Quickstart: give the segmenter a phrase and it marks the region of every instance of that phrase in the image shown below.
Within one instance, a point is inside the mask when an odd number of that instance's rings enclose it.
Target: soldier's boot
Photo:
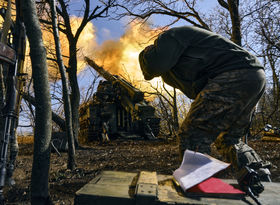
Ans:
[[[271,166],[271,162],[263,161],[255,151],[250,147],[239,139],[234,145],[232,142],[227,141],[226,137],[227,133],[222,132],[217,138],[215,142],[216,147],[218,152],[224,157],[227,162],[231,163],[233,167],[237,174],[237,179],[243,178],[245,173],[251,172],[249,173],[254,176],[253,182],[252,187],[256,190],[254,190],[257,195],[264,190],[261,189],[262,186],[260,182],[261,180],[270,178],[269,176],[270,174],[269,169]],[[258,179],[255,178],[258,177]]]

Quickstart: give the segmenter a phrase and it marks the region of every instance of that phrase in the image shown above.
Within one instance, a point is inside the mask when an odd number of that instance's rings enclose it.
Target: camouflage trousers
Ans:
[[[252,148],[245,144],[241,140],[249,126],[253,111],[256,105],[263,93],[265,88],[265,75],[263,69],[242,69],[223,73],[208,81],[206,85],[193,102],[186,118],[182,124],[178,134],[180,155],[183,156],[183,152],[187,149],[204,153],[211,154],[211,144],[214,142],[219,153],[224,157],[225,161],[232,163],[234,167],[238,169],[246,165],[262,161]]]

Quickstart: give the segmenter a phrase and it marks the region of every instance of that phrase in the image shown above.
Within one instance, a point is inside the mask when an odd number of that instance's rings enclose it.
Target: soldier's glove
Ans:
[[[257,172],[259,176],[261,181],[270,182],[271,182],[270,176],[271,174],[268,168],[261,168],[257,170]]]
[[[237,180],[239,185],[241,189],[249,195],[249,196],[258,197],[260,193],[261,193],[264,191],[264,187],[261,183],[260,177],[259,176],[257,172],[247,166],[244,166],[237,174]]]

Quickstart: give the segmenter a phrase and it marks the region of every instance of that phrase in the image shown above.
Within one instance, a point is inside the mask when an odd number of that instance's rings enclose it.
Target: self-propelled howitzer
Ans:
[[[144,98],[144,93],[135,87],[129,82],[117,75],[113,75],[99,66],[89,58],[85,58],[86,62],[100,74],[106,81],[100,81],[96,92],[90,102],[85,105],[82,105],[80,109],[81,131],[81,135],[88,136],[88,139],[101,138],[106,134],[110,136],[116,135],[127,136],[139,136],[149,138],[149,139],[154,138],[158,135],[160,119],[155,116],[155,108],[150,105]]]

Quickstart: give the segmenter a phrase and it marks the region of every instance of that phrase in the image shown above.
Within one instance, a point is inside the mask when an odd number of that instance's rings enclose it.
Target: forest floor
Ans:
[[[151,171],[155,171],[160,174],[172,174],[174,170],[178,168],[180,164],[177,153],[177,148],[175,140],[171,141],[162,140],[158,141],[130,140],[124,140],[116,139],[105,145],[101,145],[97,142],[91,143],[76,151],[76,162],[77,166],[75,170],[71,171],[67,169],[67,153],[61,153],[62,157],[55,153],[51,153],[51,163],[49,181],[50,187],[49,187],[51,198],[54,204],[59,205],[74,204],[74,200],[75,192],[87,183],[103,170],[116,170],[133,172],[137,172],[141,170]],[[32,151],[33,149],[32,144],[20,144],[20,150],[14,175],[17,186],[3,189],[7,204],[29,204],[30,198],[30,184],[32,164],[33,155]],[[249,141],[249,145],[253,147],[262,158],[270,161],[273,165],[271,169],[272,176],[271,177],[273,182],[280,182],[280,142],[263,142],[260,140]],[[232,174],[230,168],[219,175],[220,178],[232,178]]]

